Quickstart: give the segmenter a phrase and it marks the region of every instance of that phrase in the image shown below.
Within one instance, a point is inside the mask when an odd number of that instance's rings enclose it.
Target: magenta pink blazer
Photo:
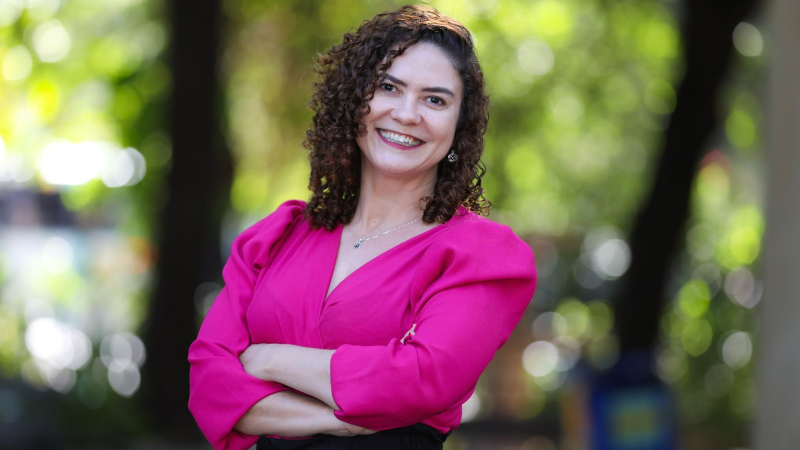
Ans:
[[[237,357],[252,343],[284,343],[335,350],[330,367],[333,398],[342,410],[335,413],[343,421],[379,431],[422,422],[444,433],[459,426],[462,404],[471,396],[479,377],[520,320],[533,295],[537,281],[532,250],[508,228],[460,208],[451,220],[408,240],[383,253],[348,276],[326,297],[343,228],[313,230],[303,218],[304,201],[288,201],[267,217],[243,232],[233,243],[231,255],[223,271],[225,287],[215,301],[189,351],[190,373],[190,409],[202,431],[216,449],[248,449],[258,438],[231,430],[244,413],[260,399],[288,388],[277,383],[262,381],[245,373]],[[415,333],[404,338],[413,326]]]

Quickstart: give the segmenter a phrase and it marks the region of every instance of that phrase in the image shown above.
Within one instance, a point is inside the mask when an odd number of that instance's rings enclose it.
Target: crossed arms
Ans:
[[[304,393],[308,396],[292,392],[280,392],[262,399],[246,412],[233,429],[242,433],[252,435],[277,435],[285,437],[302,437],[317,434],[329,434],[341,436],[348,436],[374,433],[371,430],[344,422],[335,417],[334,410],[340,410],[333,399],[330,381],[330,362],[333,350],[316,349],[284,344],[253,344],[240,357],[245,372],[264,381],[271,381],[279,383]]]

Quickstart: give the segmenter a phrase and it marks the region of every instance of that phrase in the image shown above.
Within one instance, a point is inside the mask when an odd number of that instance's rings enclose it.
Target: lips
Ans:
[[[407,135],[391,131],[380,129],[376,130],[382,138],[390,143],[399,145],[405,147],[415,147],[420,145],[424,143],[424,142],[412,136]]]

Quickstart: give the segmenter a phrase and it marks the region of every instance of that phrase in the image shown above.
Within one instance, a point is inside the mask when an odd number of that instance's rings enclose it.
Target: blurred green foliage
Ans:
[[[683,70],[675,1],[495,0],[442,0],[429,3],[464,22],[473,33],[492,99],[491,119],[486,141],[487,195],[494,203],[493,219],[504,222],[534,242],[542,281],[535,303],[539,312],[551,312],[559,349],[570,348],[595,368],[608,367],[615,357],[612,314],[603,287],[618,277],[588,264],[605,242],[624,237],[648,188],[661,137],[676,103],[676,88]],[[170,166],[171,140],[164,130],[172,77],[164,56],[170,33],[162,3],[149,0],[23,0],[0,3],[0,189],[57,193],[81,229],[113,226],[138,258],[128,266],[145,276],[151,268],[155,218],[167,198],[164,180]],[[758,94],[762,56],[740,57],[722,105],[723,126],[709,146],[693,191],[693,208],[685,244],[671,275],[670,303],[664,312],[657,372],[679,392],[685,421],[718,429],[739,425],[751,417],[755,395],[752,351],[756,332],[752,310],[762,293],[757,274],[763,229],[761,104]],[[264,216],[287,198],[307,198],[307,158],[301,144],[312,115],[307,106],[315,76],[312,69],[316,54],[339,42],[342,34],[373,14],[399,6],[403,2],[374,0],[288,1],[224,0],[224,38],[219,74],[225,86],[227,137],[237,164],[230,202],[242,226]],[[58,316],[80,325],[95,307],[112,317],[125,316],[134,329],[142,315],[146,277],[122,303],[87,301],[92,291],[112,292],[116,287],[100,267],[47,275],[36,294],[3,288],[0,294],[0,374],[9,378],[21,373],[30,357],[25,345],[25,300],[35,294],[54,306]],[[146,175],[137,185],[111,189],[97,179],[75,186],[50,185],[36,166],[44,148],[55,140],[110,142],[137,149],[146,160]],[[104,411],[127,407],[101,384],[94,387],[89,367],[79,370],[77,387],[66,395],[76,406],[96,398],[82,392],[100,389]],[[555,365],[540,381],[546,391],[561,385]],[[541,390],[531,389],[534,416],[541,408]],[[91,335],[96,355],[102,335]],[[110,434],[121,428],[109,423]]]

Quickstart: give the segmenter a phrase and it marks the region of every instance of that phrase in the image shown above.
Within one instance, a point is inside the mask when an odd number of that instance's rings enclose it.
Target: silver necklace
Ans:
[[[352,236],[358,240],[354,245],[354,249],[359,249],[364,243],[370,240],[376,239],[382,236],[417,222],[421,220],[421,218],[413,221],[409,222],[387,231],[377,235],[367,238],[360,238],[353,233],[350,229],[347,229],[348,233]]]

